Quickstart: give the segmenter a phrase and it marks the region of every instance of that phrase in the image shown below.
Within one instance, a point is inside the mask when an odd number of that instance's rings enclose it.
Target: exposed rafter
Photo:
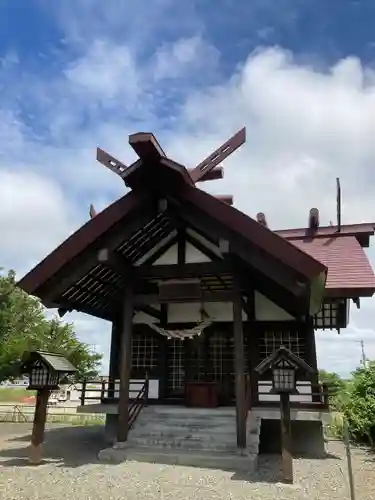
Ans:
[[[125,259],[119,254],[115,252],[111,251],[107,248],[99,249],[98,255],[97,253],[98,262],[108,267],[121,276],[125,276],[128,275],[129,269],[129,264],[126,259]]]

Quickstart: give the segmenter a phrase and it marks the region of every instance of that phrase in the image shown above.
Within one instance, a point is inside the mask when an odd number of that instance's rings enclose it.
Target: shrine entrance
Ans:
[[[166,382],[167,380],[166,399],[185,401],[187,385],[197,383],[214,383],[219,405],[230,405],[235,403],[234,349],[233,324],[229,324],[213,325],[199,336],[193,339],[169,339],[167,345]],[[248,366],[248,350],[246,341],[245,346],[245,367],[246,373]]]

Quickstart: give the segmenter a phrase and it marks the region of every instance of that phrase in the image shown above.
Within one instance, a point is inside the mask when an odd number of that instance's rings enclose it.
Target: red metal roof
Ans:
[[[322,237],[310,239],[298,240],[289,240],[296,246],[328,267],[328,274],[326,284],[327,294],[331,296],[350,296],[354,297],[356,293],[360,296],[372,296],[375,292],[375,275],[370,263],[363,249],[355,236],[336,236],[330,237]]]

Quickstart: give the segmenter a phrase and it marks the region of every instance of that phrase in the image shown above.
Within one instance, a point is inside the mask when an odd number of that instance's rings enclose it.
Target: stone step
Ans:
[[[173,428],[169,429],[159,430],[152,428],[148,432],[140,431],[136,429],[130,433],[132,438],[151,438],[170,439],[174,438],[183,439],[195,439],[203,441],[211,442],[215,442],[219,441],[225,443],[231,443],[236,442],[236,432],[226,433],[220,435],[220,438],[216,435],[209,434],[206,432],[201,433],[194,430],[190,432],[186,429],[185,433]]]
[[[188,450],[192,451],[201,450],[207,450],[221,452],[236,453],[237,447],[235,442],[227,443],[185,438],[160,438],[156,437],[138,438],[130,437],[128,441],[129,446],[176,450]],[[249,453],[257,453],[258,449],[258,445],[249,443],[247,447]]]
[[[231,422],[219,423],[215,421],[207,423],[207,421],[203,422],[171,420],[164,421],[158,420],[151,420],[145,421],[145,419],[139,416],[138,419],[134,425],[135,428],[143,428],[141,429],[155,428],[159,429],[172,427],[183,431],[187,429],[191,429],[208,432],[217,433],[235,431],[235,422]]]
[[[98,456],[99,460],[111,463],[120,463],[129,460],[133,461],[171,465],[189,466],[232,471],[252,472],[256,469],[257,463],[257,454],[253,454],[242,456],[237,453],[214,452],[204,451],[170,450],[155,448],[129,447],[122,449],[107,448],[101,451]]]
[[[216,417],[235,417],[236,413],[235,408],[231,407],[227,408],[225,407],[221,407],[212,409],[198,408],[179,407],[169,406],[149,406],[143,409],[142,412],[152,414],[166,415],[170,416],[170,415],[193,418],[195,417],[199,418],[200,417],[204,418],[211,417],[215,418]]]
[[[138,431],[147,432],[151,430],[175,429],[183,432],[187,430],[197,432],[204,432],[216,435],[224,433],[236,432],[236,425],[235,421],[225,422],[218,422],[215,420],[200,422],[185,420],[174,420],[170,419],[166,420],[151,420],[142,415],[140,415],[134,425],[133,429]],[[250,422],[247,426],[248,432],[253,433],[259,433],[259,426]]]

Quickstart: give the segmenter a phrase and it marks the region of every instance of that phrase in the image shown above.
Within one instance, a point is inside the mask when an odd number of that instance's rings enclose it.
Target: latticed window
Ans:
[[[157,367],[158,359],[158,344],[154,336],[149,334],[138,333],[133,336],[132,345],[132,370],[143,370],[147,369],[150,370]]]
[[[282,345],[302,359],[306,359],[306,342],[304,337],[299,333],[297,329],[287,330],[276,329],[274,330],[267,330],[263,332],[260,337],[260,360],[264,359],[279,349]]]
[[[184,341],[179,339],[169,339],[168,342],[168,379],[167,381],[169,394],[175,396],[184,394],[185,384],[184,354]]]
[[[327,328],[328,329],[344,327],[346,326],[347,312],[347,306],[346,299],[341,299],[323,303],[321,311],[314,316],[314,327],[317,328],[323,329]]]
[[[221,382],[229,375],[234,376],[234,340],[232,335],[228,335],[224,332],[216,332],[210,337],[209,350],[210,361],[209,366],[210,370],[208,374],[214,381]],[[247,372],[249,364],[248,353],[248,339],[247,335],[244,335],[244,362],[245,372]]]

